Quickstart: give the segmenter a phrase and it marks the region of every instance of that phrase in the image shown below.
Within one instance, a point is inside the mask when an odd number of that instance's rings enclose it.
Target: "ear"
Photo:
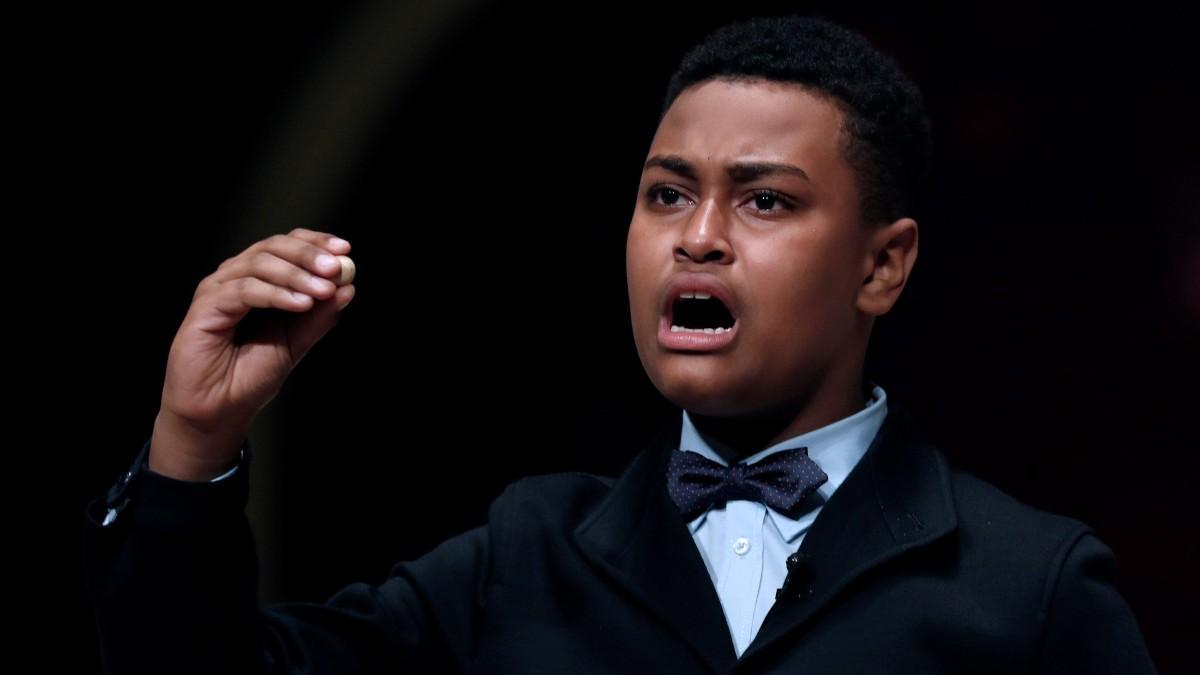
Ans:
[[[887,313],[898,300],[917,258],[918,248],[918,229],[916,221],[910,218],[901,218],[889,224],[878,227],[867,235],[863,272],[864,280],[859,292],[856,304],[861,311],[870,316],[880,316]]]

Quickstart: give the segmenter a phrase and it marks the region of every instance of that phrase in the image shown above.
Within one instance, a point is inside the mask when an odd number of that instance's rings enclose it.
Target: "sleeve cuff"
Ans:
[[[224,480],[235,473],[241,465],[245,456],[245,448],[243,448],[240,453],[238,461],[231,469],[223,474],[212,479],[208,482],[213,483]]]
[[[142,525],[162,529],[201,526],[215,519],[227,518],[232,513],[243,513],[248,497],[249,487],[248,472],[252,454],[248,439],[243,446],[238,464],[224,474],[206,482],[183,481],[155,473],[148,468],[147,461],[150,443],[148,439],[128,470],[124,472],[104,497],[96,500],[89,507],[89,518],[99,527],[109,529],[116,523],[131,519]]]

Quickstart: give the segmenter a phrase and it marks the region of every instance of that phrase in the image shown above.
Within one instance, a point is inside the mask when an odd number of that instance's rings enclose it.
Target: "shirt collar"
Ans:
[[[817,494],[826,502],[846,478],[865,453],[881,426],[887,413],[887,393],[876,383],[872,388],[870,399],[862,410],[823,427],[784,440],[746,458],[742,463],[752,464],[780,451],[800,447],[807,447],[809,457],[818,464],[828,477],[828,481],[818,488]],[[695,452],[722,465],[728,464],[701,436],[685,410],[683,414],[679,450]],[[785,540],[790,541],[807,529],[815,516],[814,512],[801,515],[799,519],[792,519],[768,507],[766,508]],[[689,529],[693,532],[703,523],[706,513],[691,521]]]

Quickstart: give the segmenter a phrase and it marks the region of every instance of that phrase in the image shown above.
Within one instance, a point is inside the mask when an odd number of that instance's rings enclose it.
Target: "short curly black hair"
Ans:
[[[811,92],[831,98],[844,113],[841,153],[858,175],[860,214],[864,223],[882,224],[910,214],[931,168],[932,150],[930,123],[920,91],[891,58],[876,50],[863,36],[822,18],[791,15],[779,17],[758,17],[728,24],[711,33],[685,54],[669,82],[659,121],[684,88],[710,80],[749,81],[759,79],[800,84]]]

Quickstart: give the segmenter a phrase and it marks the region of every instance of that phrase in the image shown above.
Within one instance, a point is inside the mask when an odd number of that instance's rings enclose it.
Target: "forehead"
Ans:
[[[763,80],[741,81],[710,80],[684,90],[675,100],[661,121],[648,154],[680,154],[701,165],[723,165],[739,159],[778,160],[800,165],[810,175],[841,173],[839,147],[843,114],[830,98],[814,94],[800,85]]]

